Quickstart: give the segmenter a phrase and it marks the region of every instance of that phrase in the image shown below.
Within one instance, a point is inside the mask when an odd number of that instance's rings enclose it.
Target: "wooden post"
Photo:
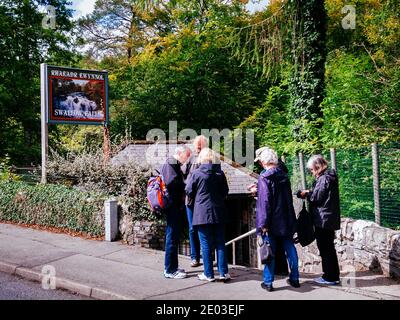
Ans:
[[[374,206],[375,222],[379,225],[381,225],[381,217],[380,196],[380,178],[379,157],[379,153],[378,146],[376,143],[372,143],[372,151],[373,173],[373,178],[374,200]]]
[[[48,148],[48,135],[47,112],[47,64],[42,63],[41,66],[41,183],[46,184],[47,182],[47,170]]]
[[[299,153],[299,160],[300,170],[301,178],[302,190],[306,190],[307,189],[306,176],[305,168],[304,157],[303,153]]]
[[[336,154],[336,150],[333,148],[330,149],[331,165],[332,169],[336,171],[337,173],[337,167]]]
[[[110,139],[109,128],[108,124],[105,123],[103,129],[103,153],[104,157],[103,160],[103,165],[105,165],[109,162],[110,158]]]

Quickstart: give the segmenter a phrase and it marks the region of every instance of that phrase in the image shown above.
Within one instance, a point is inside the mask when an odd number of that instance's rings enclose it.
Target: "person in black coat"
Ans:
[[[336,172],[328,169],[328,162],[320,155],[315,155],[309,159],[307,166],[316,178],[311,190],[303,190],[299,195],[300,198],[307,198],[310,204],[310,210],[313,216],[316,239],[322,262],[323,276],[315,280],[318,284],[335,285],[340,284],[340,271],[334,243],[335,235],[335,230],[340,230],[340,211],[338,178]]]
[[[225,232],[226,214],[225,199],[228,194],[229,190],[225,174],[222,170],[216,155],[210,148],[205,148],[200,152],[198,160],[200,164],[199,168],[194,170],[188,181],[185,189],[188,197],[193,200],[193,226],[195,226],[198,232],[203,258],[204,272],[198,275],[199,280],[210,281],[215,281],[212,258],[212,253],[215,245],[217,253],[217,262],[219,274],[219,280],[227,281],[231,278],[228,272],[228,267],[225,246]]]
[[[185,186],[184,181],[183,174],[181,170],[181,165],[185,163],[190,156],[191,153],[189,147],[185,146],[178,146],[175,150],[175,154],[171,157],[168,158],[161,168],[160,173],[163,177],[167,189],[169,194],[169,199],[172,203],[165,210],[167,223],[166,228],[165,251],[165,264],[164,275],[166,278],[181,279],[186,277],[186,274],[183,269],[178,269],[178,255],[179,233],[179,222],[184,203],[184,190]]]

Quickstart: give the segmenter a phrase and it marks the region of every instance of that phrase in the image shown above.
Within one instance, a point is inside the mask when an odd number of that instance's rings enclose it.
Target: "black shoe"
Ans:
[[[300,284],[298,280],[294,280],[288,279],[287,282],[288,284],[295,288],[299,288],[300,286]]]
[[[274,291],[274,289],[272,285],[273,284],[266,284],[263,282],[262,281],[261,286],[262,288],[270,292]]]

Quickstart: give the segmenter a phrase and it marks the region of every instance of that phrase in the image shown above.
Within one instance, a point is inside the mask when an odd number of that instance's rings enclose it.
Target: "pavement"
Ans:
[[[202,267],[191,268],[189,257],[179,256],[180,266],[188,272],[188,278],[177,280],[164,278],[163,273],[164,252],[125,245],[120,242],[108,242],[84,239],[63,234],[59,234],[6,224],[0,224],[0,271],[5,273],[41,283],[52,283],[56,289],[67,290],[85,297],[104,300],[252,300],[305,300],[400,300],[400,282],[369,272],[358,272],[354,275],[342,274],[342,285],[333,287],[315,285],[311,280],[320,275],[301,273],[301,289],[291,288],[283,277],[278,277],[274,283],[276,291],[268,292],[260,288],[262,275],[260,270],[236,266],[230,266],[231,281],[227,283],[214,283],[202,282],[197,279],[197,274],[203,271]]]

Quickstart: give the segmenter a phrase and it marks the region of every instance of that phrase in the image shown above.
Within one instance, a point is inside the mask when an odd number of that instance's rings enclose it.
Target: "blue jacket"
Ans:
[[[226,222],[226,209],[224,201],[229,191],[229,189],[225,175],[219,164],[202,164],[199,168],[193,171],[187,182],[186,189],[186,193],[188,197],[194,200],[193,225],[198,225],[224,223]]]
[[[269,235],[285,237],[292,237],[296,230],[296,217],[293,205],[293,198],[289,179],[286,173],[280,168],[272,168],[261,173],[258,180],[258,186],[256,208],[256,220],[257,234],[261,233],[262,228],[267,227]]]

